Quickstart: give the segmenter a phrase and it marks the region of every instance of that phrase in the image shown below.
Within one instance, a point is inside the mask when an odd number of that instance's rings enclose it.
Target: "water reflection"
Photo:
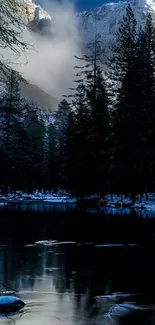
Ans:
[[[153,233],[155,233],[155,223],[153,219],[149,221],[134,214],[126,215],[100,214],[93,216],[87,212],[76,210],[61,211],[59,210],[45,211],[43,206],[40,210],[29,210],[24,207],[20,211],[19,207],[11,206],[1,214],[0,243],[7,245],[7,257],[4,253],[4,246],[0,250],[0,282],[18,290],[18,296],[26,303],[26,307],[20,313],[0,318],[0,324],[33,325],[102,325],[122,325],[155,324],[155,299],[154,295],[155,281],[155,267],[154,263],[155,249]],[[61,245],[50,245],[48,241],[49,237],[53,240],[69,240],[74,242]],[[27,245],[45,239],[44,243],[39,242],[35,245]]]
[[[50,249],[45,247],[41,247],[37,248],[28,248],[24,250],[23,258],[24,262],[20,263],[22,261],[14,261],[17,267],[13,270],[13,280],[11,273],[8,274],[8,281],[12,287],[16,287],[19,291],[18,296],[26,302],[26,307],[22,314],[13,317],[12,320],[17,324],[43,324],[43,321],[46,325],[51,324],[60,324],[61,321],[64,324],[76,324],[77,322],[82,325],[84,314],[80,311],[84,310],[84,306],[87,299],[87,295],[83,289],[83,294],[79,289],[79,293],[76,292],[73,279],[67,275],[69,275],[67,268],[65,265],[65,260],[64,255],[60,252],[59,248]],[[1,277],[4,278],[4,272],[3,257],[1,253]],[[0,322],[10,324],[10,319],[0,319]],[[80,307],[79,302],[81,303],[81,299],[77,298],[77,294],[82,297],[82,304]],[[8,260],[12,259],[8,252]],[[80,312],[77,312],[77,304]]]
[[[56,203],[50,204],[52,203],[42,202],[33,202],[35,201],[29,202],[27,201],[11,202],[11,200],[8,204],[0,207],[0,211],[19,212],[32,212],[36,213],[51,212],[56,211],[63,212],[72,211],[76,211],[81,209],[76,203],[68,204]],[[98,208],[98,207],[91,205],[93,206],[86,206],[82,208],[84,210],[87,212],[92,214],[103,213],[106,215],[124,215],[128,216],[134,213],[136,216],[145,218],[150,217],[155,218],[155,211],[152,209],[145,209],[135,208],[134,210],[130,208],[126,207],[102,207]]]
[[[49,247],[43,246],[25,247],[19,247],[12,255],[12,250],[8,249],[8,262],[9,270],[7,280],[10,286],[19,290],[18,296],[26,302],[26,306],[22,312],[13,316],[0,318],[0,324],[48,325],[55,324],[71,325],[78,324],[83,325],[88,324],[96,325],[101,324],[105,325],[126,324],[154,324],[155,306],[155,300],[153,295],[155,282],[153,274],[149,271],[143,275],[143,279],[140,279],[138,272],[143,259],[145,259],[145,249],[141,247],[107,247],[103,250],[90,245],[83,245],[69,244],[59,246]],[[5,278],[4,257],[3,251],[0,255],[0,282]],[[130,263],[134,263],[134,267],[131,272]],[[118,265],[115,264],[117,254]]]
[[[53,203],[55,204],[42,203],[36,202],[38,203],[18,203],[8,204],[8,206],[5,206],[1,208],[1,210],[14,211],[30,212],[31,211],[37,213],[49,211],[69,211],[76,210],[77,208],[76,204],[67,204]]]

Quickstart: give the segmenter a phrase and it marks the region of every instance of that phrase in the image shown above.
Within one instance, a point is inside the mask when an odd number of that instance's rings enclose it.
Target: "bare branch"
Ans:
[[[8,60],[6,59],[5,50],[10,50],[16,54],[16,55],[20,56],[21,51],[24,52],[29,46],[24,40],[22,35],[25,27],[24,20],[24,13],[26,10],[26,5],[23,0],[0,0],[0,53],[0,65],[4,63],[4,64],[8,65]]]

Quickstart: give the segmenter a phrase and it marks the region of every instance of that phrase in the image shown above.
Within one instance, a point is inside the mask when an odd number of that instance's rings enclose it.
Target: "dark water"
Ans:
[[[20,292],[16,295],[26,302],[26,306],[22,311],[8,317],[0,317],[0,324],[43,325],[83,325],[87,324],[91,325],[144,324],[155,324],[155,243],[154,239],[155,229],[155,218],[148,219],[132,213],[127,215],[122,214],[90,213],[95,211],[78,210],[74,207],[39,205],[14,205],[0,209],[0,283],[6,283]],[[7,257],[4,253],[3,245],[7,245]],[[51,239],[56,242],[46,242]]]

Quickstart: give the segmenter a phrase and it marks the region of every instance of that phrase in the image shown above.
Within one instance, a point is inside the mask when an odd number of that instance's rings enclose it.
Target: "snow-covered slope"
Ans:
[[[110,2],[102,5],[102,6],[91,9],[93,10],[81,12],[77,14],[77,24],[80,29],[81,35],[87,36],[87,39],[91,38],[95,32],[100,33],[103,37],[106,36],[106,39],[109,40],[113,39],[113,36],[122,20],[124,14],[126,9],[127,4],[130,3],[133,8],[134,13],[138,23],[143,25],[145,20],[145,16],[149,11],[155,16],[155,0],[132,0],[128,1],[119,1],[114,3]],[[48,19],[52,19],[48,13],[40,6],[36,5],[32,0],[26,0],[27,4],[27,17],[29,21],[35,20]]]
[[[102,6],[94,8],[92,10],[79,13],[76,15],[77,19],[77,25],[80,34],[84,41],[88,43],[93,37],[93,35],[97,33],[101,35],[106,45],[110,45],[114,40],[115,34],[119,26],[126,11],[127,4],[130,3],[133,9],[138,25],[144,25],[146,14],[150,11],[154,17],[155,15],[155,0],[131,0],[129,1],[119,1],[116,3],[112,3],[110,2],[102,5]],[[28,8],[28,14],[29,20],[51,19],[53,24],[54,19],[43,9],[35,4],[32,0],[26,0]]]
[[[127,4],[130,3],[133,9],[136,20],[138,25],[144,25],[145,21],[146,14],[150,11],[154,17],[155,15],[155,1],[151,0],[132,0],[130,1],[126,1],[124,2],[120,1],[117,3],[110,3],[104,4],[100,7],[93,9],[89,12],[85,11],[78,14],[77,17],[78,25],[80,29],[85,41],[89,42],[92,38],[95,33],[100,34],[106,45],[111,45],[114,41],[115,34],[119,26],[126,11]]]

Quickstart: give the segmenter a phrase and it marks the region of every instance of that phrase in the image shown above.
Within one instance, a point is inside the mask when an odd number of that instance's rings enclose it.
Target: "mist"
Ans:
[[[73,55],[80,55],[81,42],[77,26],[75,9],[73,3],[68,2],[66,1],[60,4],[53,2],[49,4],[46,0],[45,8],[48,8],[48,12],[51,16],[52,28],[52,37],[47,35],[42,35],[27,28],[24,29],[23,36],[24,40],[30,45],[30,49],[26,51],[25,56],[22,52],[18,58],[15,55],[7,53],[8,57],[10,54],[13,68],[20,72],[23,77],[30,83],[35,85],[60,101],[62,95],[68,94],[68,89],[72,84],[74,77],[74,67],[77,63]]]

